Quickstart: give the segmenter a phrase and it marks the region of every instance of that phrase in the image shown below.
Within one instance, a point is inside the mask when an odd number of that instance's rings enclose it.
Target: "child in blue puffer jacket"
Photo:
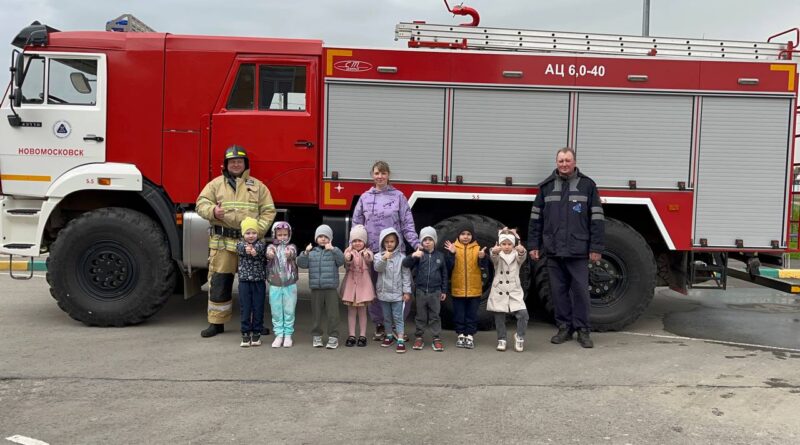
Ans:
[[[316,248],[310,243],[297,259],[297,264],[299,268],[309,269],[309,286],[311,290],[312,316],[313,321],[312,332],[312,347],[322,347],[322,311],[325,310],[327,321],[328,336],[327,349],[336,349],[338,344],[339,302],[340,298],[338,290],[339,284],[339,267],[344,264],[344,256],[342,251],[331,244],[333,236],[332,229],[327,225],[322,224],[316,229],[315,234]]]

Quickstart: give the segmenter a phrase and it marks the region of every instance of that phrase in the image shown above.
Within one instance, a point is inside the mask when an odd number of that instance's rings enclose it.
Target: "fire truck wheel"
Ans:
[[[177,273],[168,248],[168,242],[161,228],[149,217],[139,212],[124,208],[104,208],[85,213],[71,221],[62,229],[53,245],[47,263],[47,278],[51,294],[57,301],[60,308],[73,318],[91,326],[122,326],[140,323],[158,311],[174,290]]]
[[[592,328],[598,331],[620,330],[637,320],[647,307],[654,296],[657,269],[653,253],[645,239],[628,224],[612,219],[607,219],[605,223],[605,238],[606,250],[602,253],[603,259],[597,264],[590,264],[590,284],[591,308],[590,317]]]
[[[458,235],[456,231],[463,222],[468,221],[473,225],[475,232],[475,238],[481,247],[486,247],[490,248],[496,244],[498,230],[505,226],[502,222],[486,216],[474,214],[464,214],[455,216],[441,221],[434,226],[438,236],[438,248],[444,252],[444,244],[446,240],[455,241]],[[486,310],[486,306],[493,278],[493,269],[491,264],[486,270],[482,270],[483,292],[481,299],[478,316],[478,330],[490,330],[494,328],[494,315]],[[453,316],[452,301],[450,295],[443,303],[441,309],[441,315],[443,326],[448,329],[453,329],[452,316]],[[523,289],[527,290],[530,279],[530,269],[525,262],[519,274],[523,284]]]
[[[549,322],[555,321],[553,316],[554,308],[551,298],[549,276],[546,266],[546,259],[542,258],[537,261],[528,261],[533,271],[530,290],[535,294],[535,297],[529,297],[527,303],[529,313],[541,316]]]
[[[654,296],[656,273],[656,264],[651,249],[642,236],[627,224],[613,219],[607,219],[605,223],[605,234],[606,250],[602,253],[603,257],[599,264],[590,264],[589,274],[591,303],[590,322],[593,330],[600,331],[620,330],[638,319],[647,307]],[[537,295],[536,302],[547,312],[552,322],[554,306],[551,298],[549,277],[541,259],[534,267],[534,284]]]

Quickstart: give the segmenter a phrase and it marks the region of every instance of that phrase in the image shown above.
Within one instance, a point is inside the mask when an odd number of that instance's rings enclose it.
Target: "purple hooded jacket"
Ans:
[[[353,225],[360,224],[364,225],[367,231],[369,248],[375,253],[380,253],[379,239],[381,230],[392,227],[401,235],[399,250],[404,252],[405,246],[403,237],[415,250],[420,243],[416,231],[412,213],[407,200],[403,193],[389,185],[383,190],[378,190],[374,186],[362,194],[355,208],[352,220]]]

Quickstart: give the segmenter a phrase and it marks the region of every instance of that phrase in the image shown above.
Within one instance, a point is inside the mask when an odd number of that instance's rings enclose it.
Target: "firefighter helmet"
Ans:
[[[224,170],[228,169],[227,168],[227,164],[228,160],[233,159],[244,159],[245,165],[245,169],[249,169],[249,159],[246,151],[243,147],[236,145],[232,145],[225,150],[223,165],[224,163]]]

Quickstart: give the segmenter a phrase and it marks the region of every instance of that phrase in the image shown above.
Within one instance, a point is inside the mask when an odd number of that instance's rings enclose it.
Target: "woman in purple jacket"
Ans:
[[[407,200],[403,194],[389,184],[390,170],[388,163],[384,161],[377,161],[372,168],[372,175],[375,185],[362,194],[355,208],[352,220],[353,225],[362,224],[367,230],[369,248],[376,254],[380,253],[379,237],[381,230],[392,226],[401,236],[399,248],[401,252],[406,250],[404,240],[415,250],[420,244],[416,231],[412,213]],[[369,306],[370,317],[376,326],[374,340],[382,341],[385,334],[385,328],[382,323],[383,315],[380,305],[374,304]],[[404,317],[408,317],[411,305],[405,305]],[[373,282],[376,276],[373,272]]]

